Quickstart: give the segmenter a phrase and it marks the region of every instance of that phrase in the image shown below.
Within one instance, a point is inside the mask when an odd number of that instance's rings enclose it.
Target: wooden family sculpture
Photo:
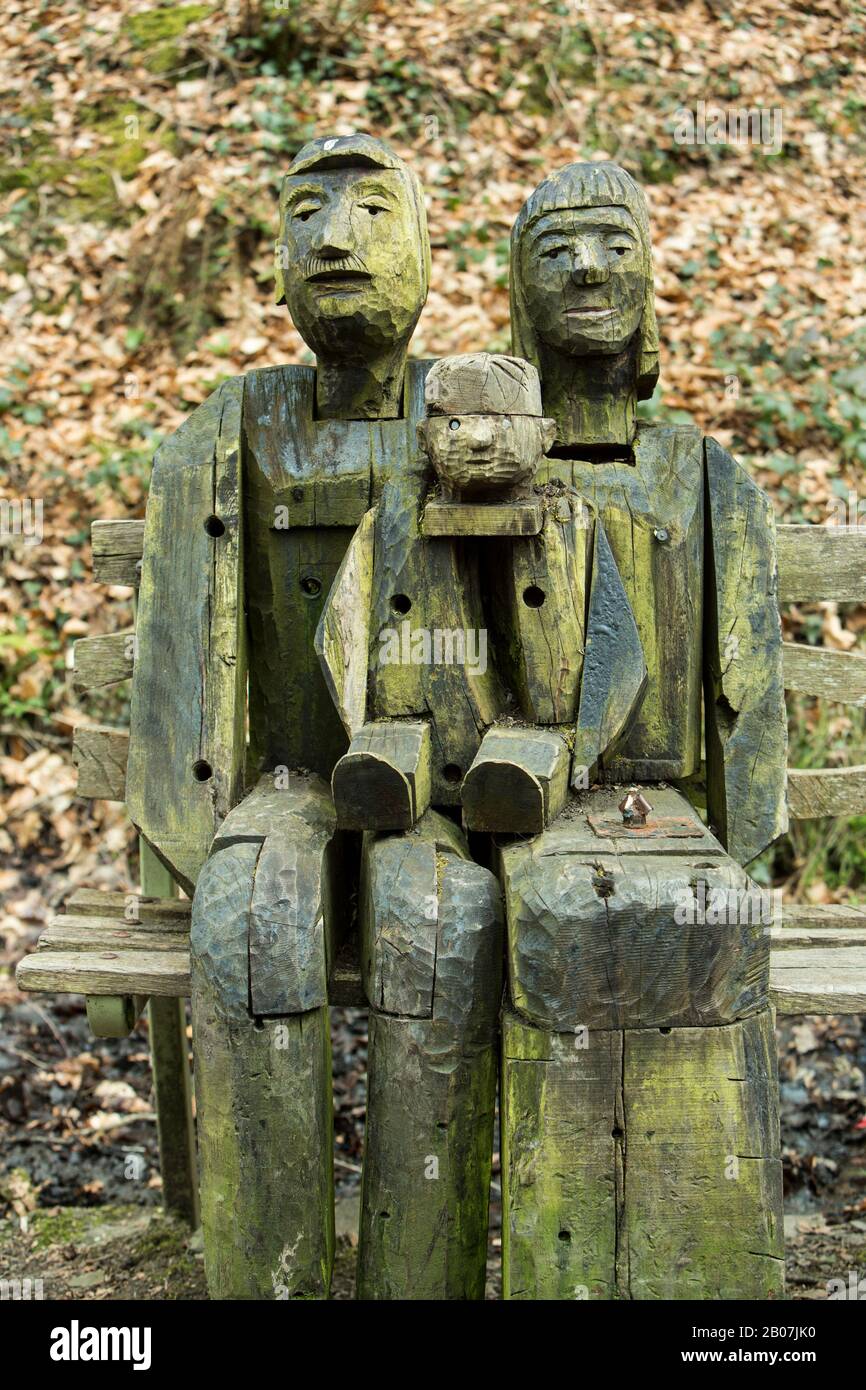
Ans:
[[[134,684],[127,803],[141,833],[192,895],[193,1035],[206,1267],[213,1297],[327,1297],[334,1247],[328,982],[338,956],[356,941],[369,1015],[368,1094],[358,1273],[360,1298],[483,1298],[497,1077],[500,1081],[503,1289],[509,1298],[768,1298],[783,1291],[780,1145],[767,934],[743,867],[785,829],[785,732],[773,517],[769,501],[725,450],[690,427],[641,423],[636,404],[651,394],[659,371],[649,228],[644,196],[627,173],[611,163],[573,164],[542,182],[521,209],[511,239],[512,357],[482,353],[430,363],[406,360],[427,291],[430,257],[422,194],[416,176],[378,140],[361,135],[311,141],[283,180],[277,289],[317,364],[265,369],[223,384],[158,452],[148,507],[138,627],[139,668],[151,674]],[[708,825],[685,796],[700,770],[704,732]],[[190,666],[208,671],[206,700],[177,699]],[[692,908],[710,895],[735,906],[720,921]],[[208,520],[187,544],[183,522],[204,507]],[[208,758],[195,757],[206,722]],[[209,555],[207,586],[194,578]]]

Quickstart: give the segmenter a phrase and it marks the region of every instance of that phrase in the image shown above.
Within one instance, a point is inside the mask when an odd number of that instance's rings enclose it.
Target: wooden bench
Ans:
[[[189,934],[190,902],[139,898],[140,922],[130,922],[123,916],[126,900],[122,894],[80,890],[67,901],[65,914],[54,917],[38,942],[36,951],[21,962],[17,979],[22,989],[87,995],[89,1010],[101,1017],[96,1001],[113,999],[121,987],[131,998],[145,1001],[150,996],[181,998],[190,994]],[[866,908],[786,906],[782,925],[771,927],[771,995],[778,1015],[866,1012]],[[359,965],[348,950],[334,962],[328,997],[333,1005],[365,1006]],[[119,1027],[108,1036],[123,1036],[135,1023],[141,1010],[135,1005],[116,1006]]]

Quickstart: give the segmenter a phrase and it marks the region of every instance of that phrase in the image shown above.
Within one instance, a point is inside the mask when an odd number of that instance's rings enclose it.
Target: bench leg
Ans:
[[[149,1006],[149,1026],[152,1072],[158,1128],[160,1163],[163,1186],[163,1203],[167,1213],[180,1217],[194,1227],[199,1223],[198,1181],[186,1021],[185,1000],[172,998],[151,998]],[[144,841],[140,840],[140,874],[142,895],[166,898],[176,896],[173,878]]]

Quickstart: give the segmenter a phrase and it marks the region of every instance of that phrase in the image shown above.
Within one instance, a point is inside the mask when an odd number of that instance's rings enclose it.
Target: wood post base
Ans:
[[[519,1299],[760,1300],[782,1297],[784,1286],[782,1199],[776,1052],[771,1009],[719,1027],[549,1033],[531,1026],[511,1011],[505,1015],[502,1077],[503,1295]]]
[[[394,1300],[479,1300],[484,1298],[497,1059],[496,1044],[455,1046],[451,1028],[431,1020],[393,1018],[370,1011],[368,1097],[357,1289],[359,1299]]]

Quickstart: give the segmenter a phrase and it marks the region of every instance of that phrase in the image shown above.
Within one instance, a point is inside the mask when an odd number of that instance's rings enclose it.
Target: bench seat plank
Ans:
[[[827,526],[815,524],[779,524],[777,528],[777,543],[780,603],[797,602],[847,601],[860,602],[866,600],[866,526]]]
[[[839,651],[799,643],[783,642],[783,674],[785,688],[802,694],[860,707],[866,705],[866,657],[853,652]]]
[[[146,995],[166,997],[184,997],[190,994],[189,951],[170,950],[156,951],[127,948],[101,951],[48,949],[36,951],[19,962],[16,983],[24,990],[93,995]]]
[[[842,1014],[866,1012],[866,946],[839,949],[835,947],[771,950],[770,992],[778,1014]]]

